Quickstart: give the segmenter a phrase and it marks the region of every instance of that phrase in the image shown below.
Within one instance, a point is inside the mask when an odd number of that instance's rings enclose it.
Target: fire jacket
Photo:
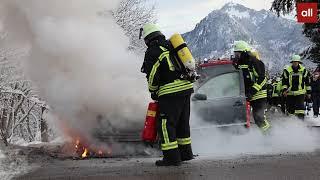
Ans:
[[[282,84],[282,83],[280,80],[279,82],[275,82],[272,84],[273,88],[272,97],[277,97],[281,96]]]
[[[142,68],[143,72],[147,73],[148,85],[149,91],[154,95],[158,97],[165,96],[170,96],[185,95],[193,93],[193,83],[187,80],[180,79],[180,73],[176,71],[174,66],[170,58],[169,47],[169,42],[164,39],[160,39],[151,43],[148,48],[145,54],[144,64]]]
[[[283,86],[282,87],[284,91],[287,91],[288,89],[288,95],[295,96],[307,94],[311,94],[310,78],[310,74],[306,69],[305,67],[300,64],[299,67],[294,70],[295,69],[291,66],[286,67],[283,72],[282,77],[282,82]]]
[[[242,70],[244,78],[245,84],[246,95],[249,99],[250,101],[259,100],[257,99],[267,98],[267,80],[265,72],[265,66],[263,62],[255,58],[253,55],[245,53],[246,54],[242,56],[239,61],[239,68]]]

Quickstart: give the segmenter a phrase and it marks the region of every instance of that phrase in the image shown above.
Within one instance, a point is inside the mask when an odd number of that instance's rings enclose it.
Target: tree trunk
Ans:
[[[6,128],[5,130],[6,126],[7,113],[6,109],[3,109],[2,115],[1,118],[1,122],[0,122],[1,124],[0,129],[1,127],[0,132],[2,134],[0,134],[3,141],[6,146],[8,146],[8,143],[6,133]]]
[[[28,132],[28,136],[29,142],[30,142],[34,141],[34,137],[32,132],[30,128],[30,124],[29,115],[26,119],[26,127]],[[26,113],[24,109],[22,108],[21,107],[21,111],[24,115]],[[21,134],[23,134],[23,131],[21,131]],[[29,108],[29,105],[28,106]]]
[[[40,125],[41,133],[41,141],[44,142],[48,142],[48,127],[46,122],[44,118],[44,112],[46,109],[46,108],[44,105],[41,110],[41,121]]]

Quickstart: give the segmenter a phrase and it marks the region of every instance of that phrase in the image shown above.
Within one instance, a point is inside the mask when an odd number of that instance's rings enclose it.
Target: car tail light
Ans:
[[[250,122],[251,110],[251,106],[249,101],[246,101],[246,128],[250,128],[251,124]]]

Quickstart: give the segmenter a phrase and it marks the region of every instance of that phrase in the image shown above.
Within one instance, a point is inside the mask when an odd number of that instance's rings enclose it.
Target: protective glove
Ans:
[[[247,94],[246,92],[246,96],[248,101],[252,99],[253,96],[252,93],[248,92]]]
[[[288,95],[288,90],[286,89],[284,89],[283,94],[284,97],[287,97]]]
[[[255,88],[251,87],[249,91],[250,91],[250,94],[254,95],[258,92]]]
[[[159,98],[157,94],[155,93],[151,93],[151,97],[154,101],[158,101]]]
[[[257,92],[257,90],[251,87],[247,92],[246,94],[247,98],[247,100],[248,100],[252,99],[253,95],[255,95]]]

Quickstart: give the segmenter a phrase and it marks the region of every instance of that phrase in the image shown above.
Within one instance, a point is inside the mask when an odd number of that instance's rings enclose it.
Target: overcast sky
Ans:
[[[227,3],[230,2],[238,3],[250,8],[257,10],[265,9],[269,10],[273,1],[274,0],[153,0],[156,2],[158,17],[158,23],[163,30],[166,35],[170,35],[175,32],[182,33],[192,30],[198,22],[205,17],[212,11],[220,8]]]

